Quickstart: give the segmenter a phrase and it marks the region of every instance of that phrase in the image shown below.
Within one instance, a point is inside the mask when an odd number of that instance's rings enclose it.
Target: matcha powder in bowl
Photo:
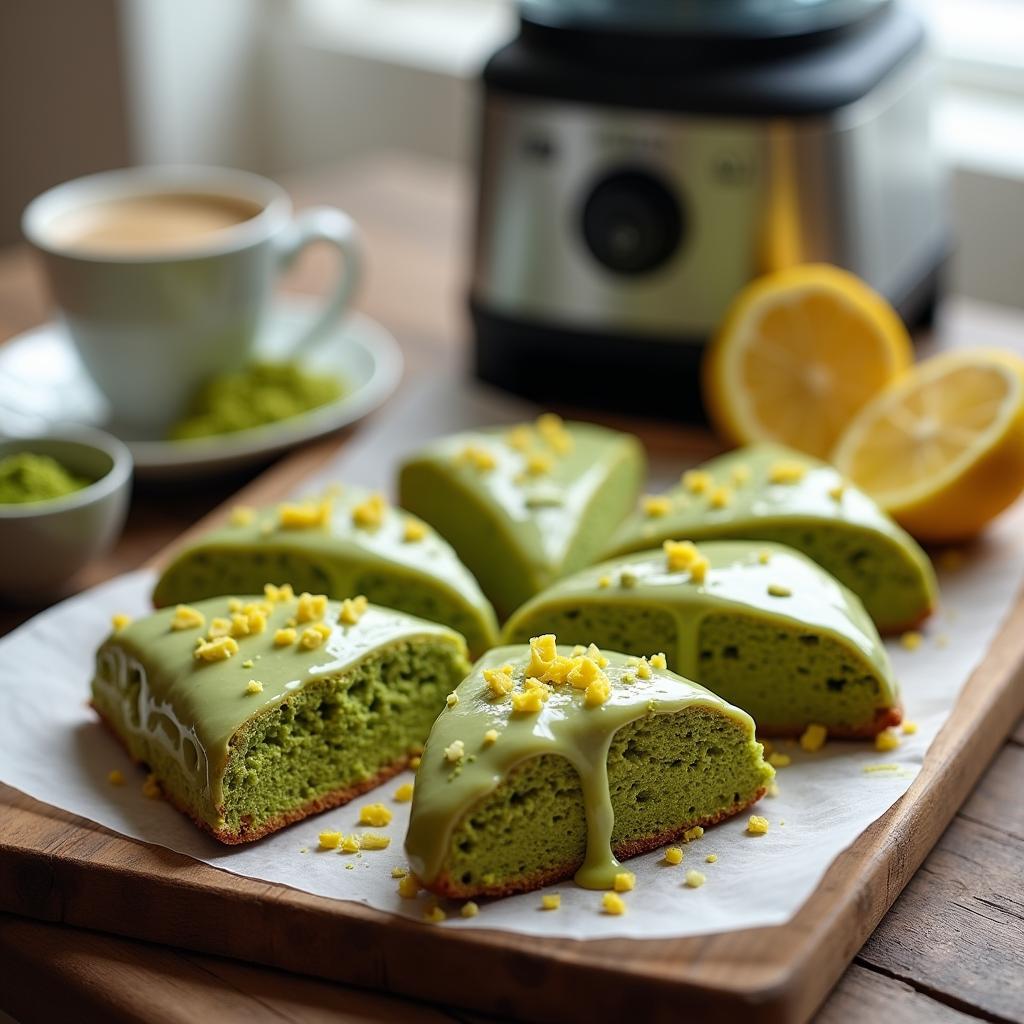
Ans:
[[[188,440],[236,432],[285,420],[338,400],[344,393],[344,385],[336,376],[306,372],[294,363],[261,362],[215,377],[208,382],[194,400],[187,416],[171,429],[170,438],[174,440]]]
[[[72,474],[59,462],[50,456],[28,452],[22,452],[0,458],[0,504],[19,504],[46,501],[65,496],[86,487],[92,481]]]

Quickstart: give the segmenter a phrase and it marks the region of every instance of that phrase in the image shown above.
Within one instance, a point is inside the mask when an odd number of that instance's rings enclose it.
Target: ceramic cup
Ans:
[[[216,373],[241,365],[249,357],[280,273],[310,244],[324,241],[337,249],[341,257],[337,279],[318,318],[294,342],[295,355],[341,315],[351,300],[361,270],[359,234],[352,220],[338,208],[316,207],[294,214],[286,191],[266,178],[238,170],[198,167],[141,167],[91,175],[59,185],[34,199],[23,213],[22,226],[26,238],[41,254],[59,312],[86,368],[110,402],[114,421],[146,431],[161,430],[179,418],[202,383]],[[56,226],[66,217],[89,206],[117,200],[192,194],[232,199],[259,211],[245,220],[168,249],[128,254],[98,253],[63,239]]]

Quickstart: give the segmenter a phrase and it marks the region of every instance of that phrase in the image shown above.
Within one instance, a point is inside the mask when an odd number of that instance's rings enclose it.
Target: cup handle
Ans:
[[[360,280],[363,263],[361,237],[355,222],[341,210],[327,206],[310,208],[299,213],[277,242],[278,272],[286,270],[306,247],[317,242],[327,242],[336,248],[341,258],[335,286],[319,316],[294,342],[290,351],[292,356],[299,356],[315,342],[344,312],[350,303]]]

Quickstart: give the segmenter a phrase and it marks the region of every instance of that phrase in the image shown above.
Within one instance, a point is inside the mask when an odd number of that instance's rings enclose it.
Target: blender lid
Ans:
[[[524,21],[548,28],[597,32],[623,32],[631,34],[667,34],[679,37],[728,40],[780,39],[840,29],[859,21],[889,4],[892,0],[519,0],[520,14]]]

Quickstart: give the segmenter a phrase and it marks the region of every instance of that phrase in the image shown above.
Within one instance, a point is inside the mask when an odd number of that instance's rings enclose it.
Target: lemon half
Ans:
[[[757,279],[741,291],[728,310],[723,325],[709,347],[703,366],[704,400],[713,423],[721,434],[738,444],[772,440],[825,458],[857,410],[912,363],[912,346],[903,322],[887,302],[857,277],[832,265],[810,264],[788,268]]]
[[[832,460],[843,473],[868,493],[918,539],[936,542],[962,540],[975,534],[1024,492],[1024,359],[1004,350],[970,349],[938,355],[919,364],[863,407],[850,424],[833,452]]]

